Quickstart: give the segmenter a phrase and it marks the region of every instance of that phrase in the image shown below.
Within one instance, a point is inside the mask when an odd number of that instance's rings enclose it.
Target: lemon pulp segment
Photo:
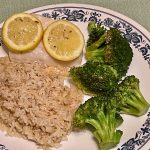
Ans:
[[[17,45],[24,45],[30,43],[32,41],[33,41],[37,34],[38,30],[38,28],[36,24],[40,23],[39,22],[31,20],[31,19],[26,17],[22,18],[19,17],[17,18],[8,25],[8,36],[10,39],[11,40]]]

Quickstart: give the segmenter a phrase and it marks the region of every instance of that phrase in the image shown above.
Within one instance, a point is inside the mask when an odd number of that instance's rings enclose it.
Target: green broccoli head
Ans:
[[[97,25],[95,22],[91,21],[93,22],[89,22],[88,27],[89,38],[87,42],[87,46],[91,46],[90,45],[98,40],[100,36],[104,34],[106,30],[105,28],[100,25]]]
[[[87,95],[87,93],[94,94],[98,94],[104,92],[108,92],[112,90],[118,83],[119,79],[117,72],[112,66],[99,63],[100,62],[92,61],[87,61],[83,66],[79,67],[74,67],[70,69],[70,75],[72,78],[74,82],[77,86],[79,88],[85,92]]]
[[[116,129],[123,121],[122,117],[119,115],[115,107],[112,107],[112,106],[106,95],[100,95],[102,96],[93,97],[88,100],[83,104],[79,107],[75,114],[73,123],[74,127],[76,127],[81,129],[86,127],[89,125],[91,126],[92,130],[91,130],[94,136],[97,140],[102,150],[107,150],[116,146],[119,142],[122,135],[122,131]]]
[[[74,122],[73,120],[74,127],[81,128],[85,128],[86,126],[86,120],[89,118],[95,118],[97,113],[101,110],[103,110],[104,106],[106,105],[107,101],[105,96],[100,96],[102,97],[93,97],[88,100],[83,104],[82,103],[76,112],[74,118]]]
[[[86,56],[87,60],[98,60],[102,63],[107,64],[114,66],[120,76],[121,77],[125,75],[132,60],[133,54],[132,50],[126,38],[122,36],[120,31],[118,29],[112,28],[109,30],[105,30],[99,37],[99,38],[90,45],[87,45],[86,52]]]
[[[139,79],[137,78],[133,75],[130,76],[127,76],[119,85],[118,89],[115,93],[115,95],[113,99],[112,98],[112,103],[115,105],[113,106],[118,105],[118,108],[121,114],[122,113],[138,116],[144,115],[148,110],[150,105],[145,99],[140,90],[139,85]]]

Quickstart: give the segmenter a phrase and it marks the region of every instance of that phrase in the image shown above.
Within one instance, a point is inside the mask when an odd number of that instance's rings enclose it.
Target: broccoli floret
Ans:
[[[82,66],[78,67],[74,67],[70,69],[70,75],[72,78],[74,82],[77,86],[79,88],[82,90],[87,94],[98,94],[102,92],[108,92],[112,90],[117,85],[120,78],[118,76],[117,72],[112,66],[99,63],[100,62],[92,61],[88,61]]]
[[[114,106],[118,106],[118,109],[120,113],[128,114],[131,115],[140,116],[145,114],[148,110],[150,105],[145,99],[140,90],[139,85],[139,79],[137,78],[133,75],[129,76],[128,76],[119,84],[118,89],[115,93],[113,98],[112,99],[112,104],[113,102]]]
[[[107,64],[114,66],[120,76],[120,78],[126,74],[129,66],[132,60],[133,54],[132,50],[126,38],[122,36],[120,31],[119,30],[114,28],[110,28],[110,30],[104,31],[99,37],[96,41],[89,45],[87,45],[86,52],[86,56],[87,60],[98,60],[102,63]],[[99,26],[98,30],[100,28]]]
[[[79,107],[75,114],[73,123],[74,127],[81,129],[88,127],[89,124],[92,127],[90,128],[94,136],[97,140],[99,144],[101,150],[107,150],[116,146],[119,142],[122,135],[122,131],[116,129],[123,121],[122,117],[118,114],[115,107],[111,107],[111,106],[106,96],[100,96],[96,97],[93,97],[88,100],[83,104]]]
[[[106,29],[100,25],[94,24],[96,23],[92,21],[92,23],[91,21],[88,25],[88,28],[89,38],[87,42],[87,46],[91,46],[90,45],[98,40],[100,36],[101,36],[105,33]]]
[[[85,122],[87,118],[94,118],[99,111],[104,108],[107,103],[107,101],[106,96],[102,96],[102,95],[98,97],[93,97],[89,99],[83,104],[81,104],[77,111],[76,111],[74,119],[74,126],[80,128],[85,128],[86,126],[86,122]]]
[[[131,62],[133,55],[132,49],[131,48],[126,38],[123,37],[118,29],[111,28],[111,29],[107,31],[102,27],[92,22],[93,23],[89,23],[88,30],[90,34],[91,40],[90,45],[89,43],[86,50],[87,62],[83,66],[79,67],[75,67],[71,68],[70,73],[70,74],[72,78],[75,82],[75,84],[87,94],[98,94],[102,92],[109,92],[113,90],[121,79],[127,72],[129,66]],[[94,35],[94,32],[98,32],[99,34]],[[98,40],[96,40],[97,38],[98,36]]]

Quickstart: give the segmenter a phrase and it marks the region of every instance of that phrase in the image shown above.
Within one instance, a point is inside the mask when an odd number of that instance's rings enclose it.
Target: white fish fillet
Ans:
[[[29,52],[25,53],[14,53],[10,51],[8,52],[9,54],[10,60],[17,61],[26,62],[37,61],[41,61],[46,64],[56,66],[60,65],[61,66],[65,66],[69,67],[74,66],[79,66],[81,63],[82,59],[82,55],[76,59],[72,61],[66,62],[56,60],[51,57],[46,51],[43,45],[42,40],[37,47],[33,50]],[[44,17],[43,17],[39,15],[35,15],[42,23],[43,28],[46,29],[48,25],[54,22],[54,20]]]

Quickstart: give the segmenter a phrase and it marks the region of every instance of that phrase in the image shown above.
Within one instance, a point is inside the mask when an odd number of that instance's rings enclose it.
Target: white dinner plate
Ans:
[[[106,27],[113,27],[117,28],[122,31],[123,35],[128,38],[130,44],[133,49],[134,55],[132,62],[128,71],[128,75],[134,75],[140,79],[140,88],[146,100],[150,103],[150,33],[147,31],[140,25],[134,21],[129,18],[114,11],[104,8],[90,5],[82,4],[59,4],[55,5],[50,5],[30,10],[28,12],[37,14],[53,19],[65,19],[71,21],[77,25],[81,30],[84,35],[86,41],[88,37],[87,29],[87,25],[89,21],[94,21],[103,25]],[[136,117],[125,115],[123,115],[124,122],[119,128],[123,131],[123,135],[119,144],[114,150],[140,150],[138,149],[146,150],[150,150],[150,109],[145,115],[140,117]],[[62,141],[62,147],[57,150],[98,150],[97,144],[90,133],[90,132],[86,131],[78,133],[72,132],[68,137],[68,141]],[[37,150],[37,145],[33,142],[18,138],[6,136],[5,132],[0,132],[0,150]],[[2,44],[0,40],[0,57],[7,55],[2,48]],[[1,23],[0,27],[3,25]]]

